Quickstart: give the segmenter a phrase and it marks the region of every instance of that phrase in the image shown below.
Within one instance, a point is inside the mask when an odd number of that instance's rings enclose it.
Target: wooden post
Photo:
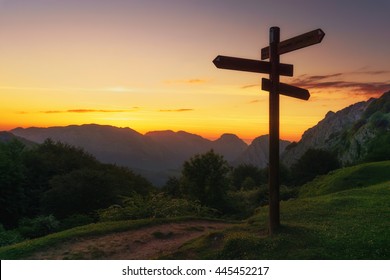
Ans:
[[[271,88],[269,96],[269,171],[269,234],[273,235],[280,225],[279,194],[279,70],[280,56],[278,52],[278,47],[280,40],[280,31],[279,27],[270,27],[270,57],[271,69],[270,74]]]

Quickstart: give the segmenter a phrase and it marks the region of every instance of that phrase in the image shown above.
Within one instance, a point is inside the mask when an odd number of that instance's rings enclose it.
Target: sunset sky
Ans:
[[[353,103],[375,97],[390,89],[390,0],[337,1],[333,0],[312,1],[240,0],[0,0],[0,130],[34,126],[42,127],[92,123],[128,127],[143,133],[153,130],[185,130],[214,140],[225,132],[234,133],[246,140],[268,133],[268,93],[261,90],[261,78],[268,75],[216,69],[211,61],[218,55],[224,55],[255,59],[260,59],[260,49],[268,45],[270,26],[280,26],[282,40],[319,28],[326,33],[322,43],[281,56],[281,62],[294,64],[294,77],[282,77],[280,81],[309,89],[312,96],[308,102],[281,96],[281,138],[291,140],[299,140],[303,132],[320,121],[329,110],[337,111]]]

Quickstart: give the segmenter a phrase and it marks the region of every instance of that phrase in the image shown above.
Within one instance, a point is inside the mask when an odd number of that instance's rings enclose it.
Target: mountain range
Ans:
[[[49,138],[83,148],[102,162],[126,166],[141,174],[158,186],[162,186],[170,176],[178,175],[184,162],[196,154],[204,153],[212,149],[223,156],[231,165],[250,164],[263,168],[267,166],[268,160],[268,136],[264,135],[257,138],[249,145],[234,134],[223,134],[219,139],[212,141],[195,134],[182,131],[174,132],[170,130],[162,131],[155,131],[142,134],[130,128],[120,128],[112,126],[92,124],[73,125],[62,127],[36,128],[18,128],[0,134],[0,138],[20,137],[41,144],[45,139]],[[343,165],[349,165],[363,160],[378,139],[385,137],[390,133],[390,91],[377,98],[372,98],[367,101],[354,104],[337,112],[328,112],[323,120],[305,132],[298,143],[280,140],[281,161],[287,166],[291,166],[310,148],[326,150],[335,153]]]
[[[196,154],[204,153],[212,149],[217,153],[222,155],[230,164],[235,165],[242,163],[251,163],[262,168],[266,166],[268,156],[268,136],[262,136],[257,138],[249,145],[234,134],[223,134],[219,139],[212,141],[195,134],[182,131],[174,132],[170,130],[149,132],[143,135],[130,128],[120,128],[112,126],[92,124],[74,125],[62,127],[39,128],[35,127],[27,128],[16,128],[7,133],[38,143],[43,143],[47,138],[83,148],[102,162],[126,166],[148,178],[153,183],[159,186],[163,185],[170,176],[178,175],[184,162]],[[282,141],[281,150],[288,145],[289,141]]]

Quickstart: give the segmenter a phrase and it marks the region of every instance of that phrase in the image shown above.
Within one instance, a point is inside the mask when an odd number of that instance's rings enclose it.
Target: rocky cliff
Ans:
[[[290,166],[295,162],[310,148],[320,149],[336,153],[339,159],[343,165],[349,165],[361,161],[366,157],[373,140],[390,130],[390,91],[376,99],[372,98],[367,101],[354,104],[337,112],[328,112],[323,120],[322,120],[315,126],[307,130],[303,135],[300,141],[287,147],[282,157],[282,162],[288,166]]]

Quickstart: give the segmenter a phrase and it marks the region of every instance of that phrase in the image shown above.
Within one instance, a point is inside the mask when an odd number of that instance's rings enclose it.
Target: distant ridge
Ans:
[[[17,128],[0,135],[0,139],[10,138],[12,134],[37,143],[42,143],[45,139],[49,138],[83,148],[101,161],[126,166],[142,174],[158,186],[162,186],[170,176],[178,175],[184,162],[196,154],[204,153],[212,149],[216,152],[224,156],[227,161],[234,166],[241,164],[250,164],[263,168],[268,165],[268,135],[255,138],[249,146],[236,135],[226,133],[216,140],[212,141],[195,134],[182,131],[175,132],[170,130],[149,132],[144,135],[130,128],[120,128],[106,125],[86,124],[60,127],[39,128],[35,127],[27,128]],[[345,165],[356,163],[367,157],[376,141],[390,146],[390,91],[378,98],[354,104],[337,112],[328,112],[323,120],[305,132],[301,140],[297,143],[280,140],[280,149],[282,162],[289,167],[294,163],[310,148],[322,149],[336,153],[341,162]]]
[[[234,161],[234,165],[244,164],[248,164],[256,166],[260,168],[264,168],[267,167],[269,155],[269,135],[264,135],[254,139],[247,149]],[[291,142],[284,140],[280,140],[279,144],[280,154],[282,154],[286,148]]]
[[[72,125],[60,127],[39,128],[35,127],[27,128],[18,128],[11,130],[12,134],[28,139],[37,143],[42,143],[48,138],[70,144],[84,149],[95,156],[99,160],[103,162],[126,166],[143,175],[152,181],[155,185],[162,186],[170,176],[178,175],[184,162],[196,154],[204,153],[212,149],[223,156],[230,164],[251,163],[264,168],[269,160],[261,154],[251,153],[260,144],[255,141],[249,146],[236,135],[227,133],[216,140],[212,141],[195,134],[182,131],[175,132],[170,130],[149,132],[144,135],[130,128],[120,128],[108,125],[86,124],[84,125]],[[266,141],[260,146],[264,151],[268,149]],[[244,160],[245,155],[251,155],[251,160]]]

